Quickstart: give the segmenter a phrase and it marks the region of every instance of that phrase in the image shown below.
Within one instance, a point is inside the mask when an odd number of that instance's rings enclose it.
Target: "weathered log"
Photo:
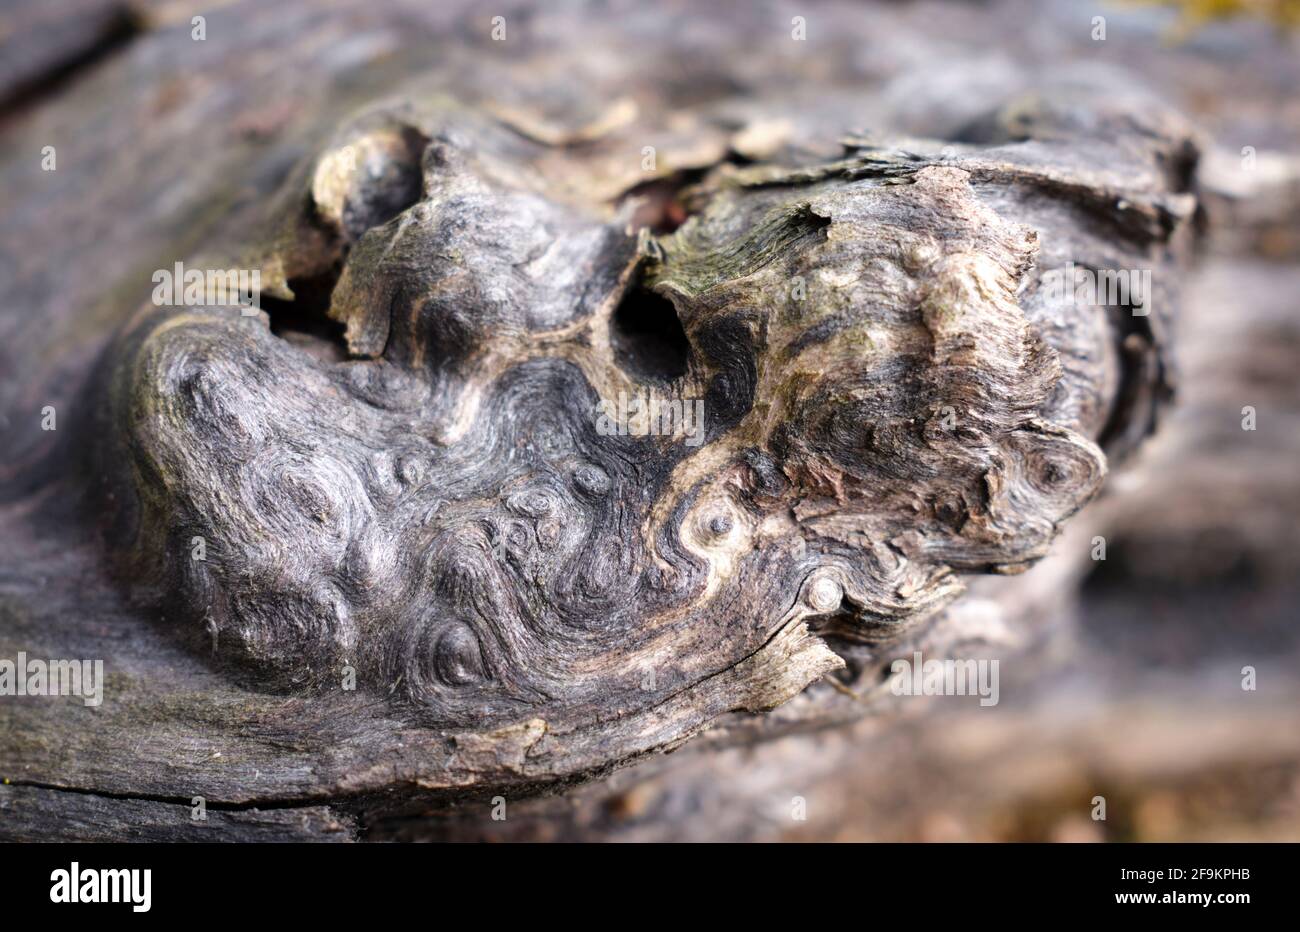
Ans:
[[[65,791],[28,786],[0,785],[0,819],[4,820],[4,838],[78,842],[103,841],[281,842],[286,841],[344,842],[356,838],[356,821],[323,805],[272,809],[264,812],[252,807],[232,810],[210,809],[196,801],[174,802],[85,794],[72,806]]]
[[[790,36],[753,19],[709,37],[717,56],[682,49],[671,19],[609,20],[575,8],[512,62],[485,62],[491,39],[456,37],[465,20],[419,24],[441,38],[435,50],[393,30],[410,15],[387,7],[335,15],[292,4],[211,17],[206,43],[175,59],[184,23],[141,35],[127,60],[21,126],[25,139],[104,111],[144,67],[159,98],[122,104],[87,153],[63,151],[53,188],[36,189],[4,228],[10,299],[33,309],[6,317],[4,406],[14,455],[4,472],[6,578],[0,656],[106,657],[105,704],[0,701],[1,775],[27,787],[182,804],[199,795],[222,811],[309,803],[400,815],[468,797],[550,790],[678,746],[706,729],[718,744],[857,718],[870,708],[892,649],[938,649],[985,635],[947,608],[974,573],[1021,573],[1100,487],[1108,460],[1137,446],[1168,390],[1172,275],[1190,236],[1195,149],[1188,126],[1142,94],[1086,82],[1015,84],[922,121],[877,117],[878,133],[862,134],[851,37],[876,29],[926,36],[902,11],[825,12],[845,32],[820,50],[835,74],[816,78],[823,106],[803,108],[778,78],[748,73],[746,48],[763,41],[784,61]],[[256,268],[266,285],[260,309],[154,306],[150,275],[179,261],[190,269]],[[1086,270],[1150,270],[1149,304],[1075,303],[1049,277],[1068,263]],[[83,200],[96,157],[142,186],[120,202]],[[653,431],[630,416],[619,396],[676,404],[679,416]],[[94,270],[97,285],[59,275],[40,248]],[[681,86],[647,84],[648,61],[685,70]],[[265,85],[298,99],[298,121],[259,99]],[[230,99],[188,93],[184,83],[221,75]],[[144,118],[150,128],[129,157],[113,154]],[[38,429],[44,403],[65,413],[53,436]],[[53,233],[27,245],[37,211]],[[40,170],[6,162],[6,182]],[[78,223],[103,242],[71,240]],[[171,182],[181,206],[158,200]],[[356,60],[385,52],[361,75]]]

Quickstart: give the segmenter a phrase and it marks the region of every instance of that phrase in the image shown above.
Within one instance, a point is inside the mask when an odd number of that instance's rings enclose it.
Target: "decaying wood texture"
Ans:
[[[367,825],[463,800],[553,791],[704,737],[713,746],[847,721],[870,711],[893,651],[990,643],[975,613],[952,604],[969,584],[991,594],[1047,554],[1055,536],[1149,432],[1174,380],[1169,355],[1178,273],[1193,235],[1197,146],[1189,124],[1130,83],[1083,73],[1041,81],[1012,65],[954,95],[929,64],[953,37],[991,29],[976,9],[959,5],[939,24],[923,5],[813,6],[817,43],[792,41],[785,7],[650,12],[596,5],[546,12],[507,9],[504,44],[477,8],[234,3],[209,16],[201,44],[172,6],[89,78],[6,125],[5,187],[21,191],[0,227],[5,257],[3,543],[0,656],[104,657],[105,703],[0,700],[0,756],[6,837],[32,837],[60,811],[92,837],[130,835],[120,797],[139,807],[150,837],[194,838],[191,824],[166,829],[164,814],[201,795],[235,835],[364,836]],[[261,309],[155,306],[151,273],[174,266],[261,271]],[[1149,269],[1149,307],[1073,303],[1050,288],[1050,271]],[[682,416],[649,435],[620,397],[703,410],[698,434]],[[58,171],[42,175],[38,153],[47,138],[59,148]],[[40,430],[43,406],[59,411],[58,431]],[[296,818],[251,816],[283,806]]]

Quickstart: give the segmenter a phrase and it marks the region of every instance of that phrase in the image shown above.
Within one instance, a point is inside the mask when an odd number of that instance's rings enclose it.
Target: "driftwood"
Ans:
[[[86,837],[195,837],[191,799],[199,796],[233,837],[356,837],[375,825],[465,800],[548,792],[702,738],[709,748],[848,721],[871,710],[893,655],[992,642],[958,598],[974,575],[1023,573],[1149,431],[1173,381],[1168,355],[1178,267],[1191,240],[1197,148],[1188,124],[1134,88],[1091,79],[1036,83],[1014,73],[931,110],[919,71],[905,107],[864,106],[855,44],[872,35],[940,41],[906,10],[824,7],[817,76],[779,11],[691,11],[710,54],[683,45],[674,18],[573,8],[552,16],[506,10],[504,45],[478,11],[319,11],[318,5],[244,5],[209,16],[205,42],[192,43],[188,18],[146,26],[125,53],[42,109],[15,115],[4,132],[26,146],[3,166],[6,188],[27,191],[5,218],[3,556],[0,657],[104,658],[105,703],[0,698],[0,762],[6,837],[39,837],[47,820]],[[152,275],[179,262],[192,269],[254,268],[262,274],[261,308],[156,305]],[[1071,264],[1083,270],[1150,270],[1154,290],[1145,306],[1073,302],[1052,290],[1050,273]],[[1078,547],[1053,585],[994,579],[972,583],[991,600],[1046,606],[1074,571]],[[57,171],[43,176],[32,143],[62,135]],[[621,399],[659,404],[674,414],[652,431]],[[795,93],[779,68],[754,74],[756,48],[805,77]],[[41,431],[43,407],[58,411],[57,431]]]

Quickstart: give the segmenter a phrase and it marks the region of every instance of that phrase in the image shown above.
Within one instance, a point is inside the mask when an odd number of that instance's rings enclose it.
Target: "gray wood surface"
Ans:
[[[505,8],[506,41],[493,41],[491,15],[473,4],[231,3],[209,11],[198,42],[184,3],[138,8],[130,39],[64,79],[55,94],[6,111],[1,150],[0,315],[0,657],[103,658],[105,702],[0,697],[3,837],[330,838],[453,806],[551,792],[697,740],[706,749],[843,723],[871,713],[890,657],[915,650],[1010,649],[956,599],[968,586],[1032,629],[1069,593],[1084,548],[1033,580],[971,577],[1023,573],[1151,430],[1175,382],[1170,353],[1180,280],[1193,235],[1200,130],[1131,79],[1080,65],[1087,24],[1056,9],[958,4],[811,5],[802,42],[784,5],[645,8],[616,4]],[[151,275],[180,261],[193,268],[257,267],[265,276],[261,315],[214,307],[156,308]],[[603,435],[593,410],[621,393],[704,401],[704,439]],[[1069,262],[1085,268],[1152,270],[1153,310],[1062,303],[1042,275]],[[1034,15],[1049,46],[937,61]],[[83,52],[36,50],[15,88]],[[187,818],[193,796],[211,806],[206,827]],[[41,170],[43,146],[56,147],[57,170]],[[44,28],[23,13],[12,34]],[[1147,67],[1157,86],[1172,65]]]

